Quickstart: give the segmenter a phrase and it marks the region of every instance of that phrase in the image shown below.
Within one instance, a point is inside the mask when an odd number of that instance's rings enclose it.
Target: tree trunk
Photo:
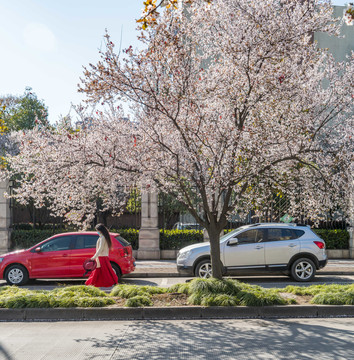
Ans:
[[[222,279],[222,263],[220,259],[220,233],[221,232],[216,229],[209,229],[211,228],[207,229],[209,235],[210,243],[211,262],[212,264],[212,275],[213,277],[218,279]]]

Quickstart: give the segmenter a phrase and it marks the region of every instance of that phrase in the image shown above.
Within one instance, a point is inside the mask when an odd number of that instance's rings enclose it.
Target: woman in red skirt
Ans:
[[[96,254],[90,259],[96,260],[97,266],[88,279],[85,283],[87,285],[92,285],[96,287],[110,287],[118,283],[118,278],[111,265],[109,259],[109,250],[112,246],[112,242],[108,231],[106,227],[102,224],[96,225],[96,229],[99,235],[99,238],[96,244]]]

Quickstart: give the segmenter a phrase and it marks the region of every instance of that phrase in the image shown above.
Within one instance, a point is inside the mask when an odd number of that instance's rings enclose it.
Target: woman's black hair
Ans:
[[[96,225],[95,229],[101,233],[105,238],[107,242],[109,249],[112,247],[112,242],[109,233],[108,229],[102,224],[100,223]]]

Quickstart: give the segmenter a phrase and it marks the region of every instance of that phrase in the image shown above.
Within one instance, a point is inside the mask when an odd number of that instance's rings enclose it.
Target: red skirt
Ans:
[[[95,269],[85,283],[87,285],[92,285],[96,287],[110,287],[118,283],[118,278],[111,265],[108,257],[104,256],[105,257],[99,257],[100,267]]]

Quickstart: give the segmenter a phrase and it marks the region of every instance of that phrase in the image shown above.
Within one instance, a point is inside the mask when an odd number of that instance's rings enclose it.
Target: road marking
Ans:
[[[160,286],[166,286],[168,283],[168,278],[163,278],[161,282]]]

